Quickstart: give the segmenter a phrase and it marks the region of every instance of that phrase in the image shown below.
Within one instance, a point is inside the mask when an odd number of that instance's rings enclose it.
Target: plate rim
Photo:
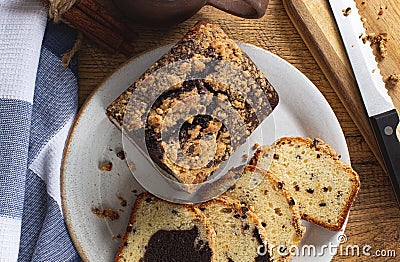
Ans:
[[[65,177],[66,160],[70,151],[71,145],[72,140],[76,129],[81,119],[87,108],[95,96],[106,82],[110,80],[114,75],[116,73],[129,64],[140,58],[149,54],[156,51],[161,48],[172,45],[172,44],[154,48],[148,51],[140,53],[137,55],[130,58],[121,64],[107,76],[93,89],[85,100],[78,112],[70,129],[65,144],[62,156],[60,171],[60,183],[61,205],[65,224],[74,246],[78,252],[83,261],[89,261],[89,260],[76,234],[72,227],[71,218],[68,211],[67,204],[65,188]]]

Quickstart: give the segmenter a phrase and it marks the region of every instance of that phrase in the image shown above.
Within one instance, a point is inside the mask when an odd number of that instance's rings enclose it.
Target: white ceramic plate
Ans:
[[[122,149],[122,134],[105,116],[105,108],[116,98],[148,68],[171,47],[166,46],[145,54],[128,62],[113,74],[94,91],[81,110],[76,120],[65,150],[62,171],[61,184],[63,211],[70,234],[82,258],[88,261],[113,261],[121,239],[114,237],[118,234],[123,235],[129,216],[131,207],[137,194],[143,190],[130,173],[125,161],[118,158],[116,154]],[[319,137],[332,145],[342,156],[342,160],[349,162],[349,156],[344,136],[335,115],[326,100],[314,85],[297,69],[279,57],[255,46],[244,44],[239,44],[265,74],[280,95],[280,103],[271,115],[275,117],[269,117],[264,122],[272,124],[275,119],[275,137],[265,134],[264,143],[272,143],[277,137],[297,135],[308,137]],[[314,245],[318,253],[324,245],[337,245],[340,233],[332,232],[311,224],[304,222],[307,227],[307,231],[299,248],[305,245]],[[95,208],[111,208],[119,212],[120,218],[113,221],[98,218],[90,211]],[[325,248],[323,255],[316,256],[296,257],[292,261],[330,261],[333,254]],[[99,165],[104,159],[113,162],[113,167],[111,171],[99,171]],[[129,204],[125,207],[121,206],[118,196],[124,197]]]

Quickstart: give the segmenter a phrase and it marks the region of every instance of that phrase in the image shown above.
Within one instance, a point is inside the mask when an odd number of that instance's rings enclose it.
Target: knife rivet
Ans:
[[[390,136],[393,134],[393,128],[390,126],[386,126],[384,129],[384,131],[385,135]]]

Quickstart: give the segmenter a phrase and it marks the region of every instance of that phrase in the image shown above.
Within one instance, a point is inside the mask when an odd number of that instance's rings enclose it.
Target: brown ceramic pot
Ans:
[[[263,16],[266,10],[269,0],[114,0],[115,5],[130,19],[148,25],[168,26],[179,23],[187,19],[193,15],[206,5],[210,5],[234,15],[246,18],[259,18]]]

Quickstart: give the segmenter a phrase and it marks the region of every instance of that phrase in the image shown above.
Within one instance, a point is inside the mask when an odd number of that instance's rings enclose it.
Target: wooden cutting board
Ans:
[[[284,0],[285,9],[309,49],[333,88],[347,110],[350,116],[357,126],[377,159],[383,167],[383,162],[368,119],[355,79],[332,14],[327,0]],[[390,1],[386,1],[385,5],[380,5],[379,0],[365,1],[356,0],[361,17],[366,18],[365,25],[366,29],[366,33],[387,33],[389,38],[387,45],[388,51],[387,57],[381,58],[377,49],[373,47],[379,69],[385,81],[390,74],[400,74],[400,49],[398,45],[400,34],[400,27],[394,25],[398,24],[400,9],[400,5],[398,0]],[[396,107],[400,110],[400,87],[390,89],[389,93]]]

